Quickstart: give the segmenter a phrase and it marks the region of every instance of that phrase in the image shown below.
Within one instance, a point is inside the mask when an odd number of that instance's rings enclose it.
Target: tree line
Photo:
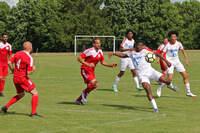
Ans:
[[[179,2],[173,3],[168,0],[75,0],[20,0],[16,6],[10,8],[8,4],[4,2],[0,2],[0,33],[6,32],[9,36],[9,42],[12,44],[14,51],[21,49],[21,45],[24,41],[28,40],[32,42],[35,48],[37,48],[43,52],[72,52],[74,45],[74,35],[113,35],[119,38],[123,38],[126,29],[131,29],[136,33],[134,38],[142,40],[151,48],[157,48],[162,41],[163,38],[167,36],[168,31],[173,30],[177,30],[179,33],[179,39],[183,44],[186,49],[200,49],[200,3],[196,0],[186,1],[181,3]],[[84,45],[91,45],[90,43],[82,41],[79,45],[82,46],[82,42]],[[101,46],[106,51],[110,44],[109,44]],[[117,44],[120,45],[119,40]],[[104,43],[106,43],[105,39]]]

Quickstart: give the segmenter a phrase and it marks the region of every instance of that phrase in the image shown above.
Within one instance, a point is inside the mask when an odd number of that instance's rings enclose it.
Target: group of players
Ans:
[[[28,77],[28,75],[32,74],[35,69],[35,67],[33,64],[33,59],[31,55],[32,51],[32,43],[27,41],[23,43],[23,48],[24,50],[17,52],[13,55],[12,56],[12,52],[11,45],[7,42],[8,36],[5,32],[2,35],[2,42],[0,42],[0,96],[2,97],[4,96],[3,92],[5,84],[6,77],[8,76],[8,66],[10,69],[12,74],[14,74],[13,77],[13,81],[16,88],[17,94],[16,96],[15,96],[4,106],[1,109],[2,112],[7,113],[8,108],[13,104],[20,100],[20,99],[24,97],[25,93],[25,91],[31,94],[32,94],[32,110],[30,116],[31,117],[39,117],[41,116],[37,114],[38,98],[38,92],[34,84]]]
[[[179,89],[172,84],[172,80],[174,69],[175,69],[182,75],[186,89],[186,96],[193,97],[197,97],[191,91],[187,73],[182,63],[180,62],[178,54],[179,50],[181,50],[185,58],[186,64],[188,67],[189,65],[188,57],[181,43],[182,42],[177,41],[178,33],[177,31],[171,31],[167,34],[170,40],[168,43],[168,37],[164,38],[163,43],[159,47],[157,51],[154,51],[150,49],[143,44],[143,41],[139,41],[135,42],[133,38],[133,30],[127,29],[126,36],[121,45],[120,49],[121,53],[109,53],[109,58],[114,55],[120,57],[120,71],[116,78],[114,83],[112,87],[113,87],[114,92],[118,92],[117,85],[120,79],[123,75],[127,67],[131,70],[136,87],[138,90],[142,90],[144,88],[147,94],[147,98],[151,103],[153,107],[155,112],[159,112],[156,102],[152,95],[150,84],[151,80],[155,80],[162,84],[157,90],[157,94],[160,98],[162,89],[166,84],[169,89],[175,91]],[[82,92],[80,96],[77,98],[75,103],[78,105],[85,105],[82,101],[86,102],[88,94],[98,86],[98,83],[95,77],[95,68],[97,63],[99,62],[103,65],[109,67],[116,67],[118,64],[108,64],[104,59],[103,53],[101,49],[101,42],[99,38],[93,38],[93,47],[84,51],[78,58],[78,60],[81,64],[81,74],[87,86]],[[149,52],[154,54],[158,57],[159,61],[162,71],[161,73],[155,70],[151,65],[151,64],[146,61],[145,57]],[[140,87],[139,80],[141,84],[143,88]],[[167,77],[165,76],[167,73]]]

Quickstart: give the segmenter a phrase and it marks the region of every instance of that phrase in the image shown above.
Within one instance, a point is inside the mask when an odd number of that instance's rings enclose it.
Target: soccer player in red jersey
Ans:
[[[82,98],[85,103],[87,101],[86,98],[89,93],[96,88],[97,88],[98,84],[97,80],[95,78],[95,70],[96,64],[100,61],[102,65],[109,67],[115,67],[118,65],[116,64],[108,64],[104,59],[103,53],[101,49],[101,42],[99,38],[94,38],[93,41],[93,47],[86,50],[78,57],[78,61],[81,63],[82,63],[81,68],[81,74],[84,80],[84,81],[87,85],[87,87],[83,90],[81,95],[76,99],[76,104],[79,105],[84,105],[82,101]]]
[[[24,91],[28,92],[28,93],[32,94],[32,111],[30,116],[32,117],[36,117],[41,116],[37,114],[36,111],[38,104],[38,92],[35,87],[34,83],[28,78],[28,75],[32,74],[35,69],[35,67],[33,64],[33,59],[30,54],[31,54],[32,50],[32,43],[30,42],[24,42],[23,46],[24,50],[22,51],[17,52],[10,60],[8,64],[10,69],[11,69],[12,73],[14,73],[13,80],[14,83],[17,91],[17,95],[12,98],[6,105],[2,107],[2,111],[6,113],[9,107],[13,104],[20,100],[20,99],[24,97],[25,93]],[[13,64],[15,64],[15,67],[13,67]]]
[[[166,58],[166,54],[163,50],[168,43],[168,38],[167,37],[163,39],[163,44],[161,44],[158,48],[157,53],[161,54],[162,53],[164,58]],[[165,76],[167,68],[168,68],[166,63],[161,59],[159,57],[159,61],[158,59],[160,66],[160,67],[164,76]]]
[[[8,76],[8,59],[10,59],[12,55],[11,45],[7,42],[8,37],[9,36],[5,33],[2,34],[2,40],[4,41],[0,42],[0,96],[4,96],[3,93],[4,88],[5,84],[6,77]]]

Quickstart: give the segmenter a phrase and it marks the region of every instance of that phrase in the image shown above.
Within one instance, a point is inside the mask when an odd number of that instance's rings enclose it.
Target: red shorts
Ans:
[[[161,58],[160,61],[160,66],[162,71],[166,71],[167,69],[167,65]]]
[[[95,79],[95,75],[94,71],[83,69],[85,68],[81,68],[81,74],[83,78],[85,83],[89,83],[91,81]]]
[[[0,76],[8,76],[8,66],[0,66]]]
[[[15,77],[13,80],[18,94],[24,92],[24,91],[28,92],[32,91],[35,87],[34,83],[28,78],[24,77]]]

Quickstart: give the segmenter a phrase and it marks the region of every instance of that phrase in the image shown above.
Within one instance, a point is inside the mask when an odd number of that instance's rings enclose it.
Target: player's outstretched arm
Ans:
[[[120,57],[120,58],[124,58],[128,57],[128,55],[121,53],[109,53],[108,56],[109,54],[109,59],[114,55]]]
[[[135,50],[133,49],[135,48],[126,48],[120,47],[120,52],[131,51]]]
[[[116,67],[118,65],[116,63],[112,64],[108,64],[104,59],[102,62],[101,60],[101,64],[108,67]]]
[[[160,54],[156,52],[155,55],[164,61],[167,65],[169,68],[171,65],[171,63]]]
[[[185,60],[186,66],[189,66],[189,62],[187,54],[185,50],[183,49],[180,51],[183,53]]]
[[[13,65],[11,61],[8,61],[8,62],[9,70],[10,68],[12,75],[14,73],[14,69]]]
[[[80,56],[76,59],[82,64],[84,64],[89,67],[93,67],[92,68],[96,66],[92,63],[89,63],[85,62],[85,60]]]

